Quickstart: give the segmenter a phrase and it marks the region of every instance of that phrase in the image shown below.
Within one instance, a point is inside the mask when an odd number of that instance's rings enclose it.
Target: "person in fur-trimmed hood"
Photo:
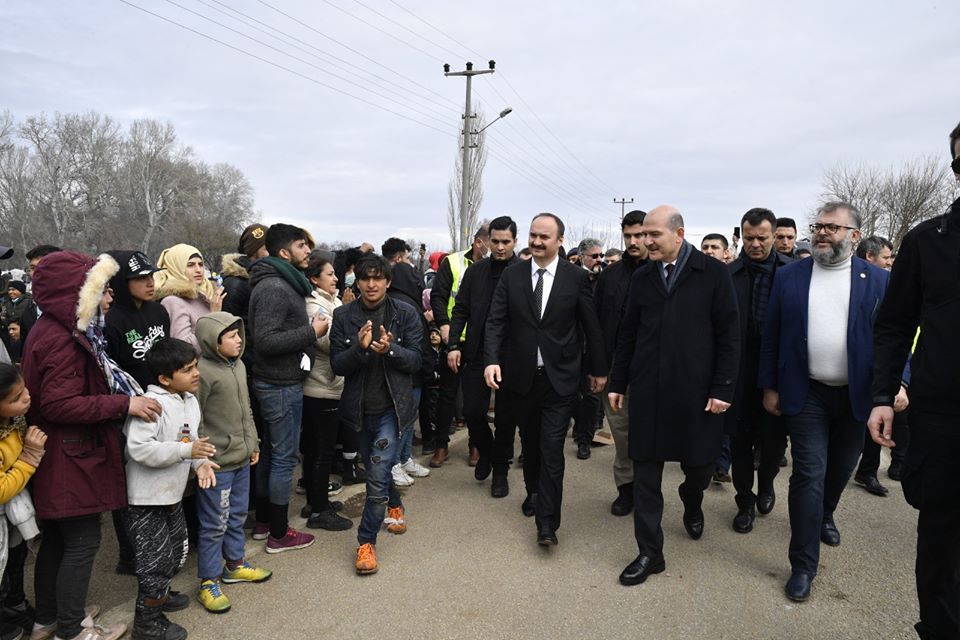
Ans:
[[[23,358],[24,380],[33,400],[26,418],[49,435],[44,460],[33,477],[32,490],[38,518],[44,521],[43,540],[36,562],[36,623],[42,627],[54,627],[59,638],[75,638],[90,631],[81,627],[93,560],[100,543],[100,513],[126,506],[126,488],[119,438],[119,425],[128,414],[154,421],[161,411],[157,401],[136,395],[141,391],[136,382],[107,355],[101,328],[100,304],[107,291],[109,281],[120,269],[113,258],[105,254],[96,259],[74,251],[61,251],[45,257],[33,273],[33,293],[43,313],[35,324]],[[120,637],[126,628],[119,625],[85,636],[100,640]]]
[[[156,265],[162,270],[155,273],[156,298],[166,309],[170,317],[170,336],[190,343],[200,356],[201,350],[195,334],[197,320],[205,314],[222,311],[225,292],[222,287],[218,288],[207,278],[204,266],[204,259],[198,248],[185,244],[178,244],[162,251]]]

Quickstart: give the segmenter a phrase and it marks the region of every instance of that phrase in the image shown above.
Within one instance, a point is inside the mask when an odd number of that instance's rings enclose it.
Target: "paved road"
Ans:
[[[787,554],[786,472],[777,481],[778,502],[772,515],[759,519],[751,535],[736,534],[729,525],[735,512],[732,485],[713,485],[705,499],[706,529],[701,541],[689,540],[681,524],[682,508],[675,489],[682,480],[678,465],[668,465],[664,477],[667,572],[650,578],[644,585],[626,588],[617,583],[618,572],[636,555],[631,519],[610,516],[612,447],[598,447],[589,461],[576,460],[572,443],[567,446],[567,469],[560,546],[548,549],[536,547],[533,521],[521,516],[522,480],[520,469],[510,471],[511,496],[497,501],[489,498],[489,481],[477,484],[465,460],[465,433],[456,434],[450,464],[405,491],[409,529],[404,536],[383,533],[378,545],[380,573],[360,578],[354,574],[355,529],[345,532],[319,532],[317,543],[305,550],[267,556],[261,543],[248,543],[250,561],[274,570],[274,579],[259,585],[226,585],[235,608],[223,616],[208,614],[197,604],[170,617],[187,627],[192,638],[392,638],[413,639],[496,638],[763,639],[908,639],[917,614],[912,572],[917,515],[904,502],[898,484],[887,480],[892,495],[877,499],[851,483],[836,516],[844,541],[839,548],[823,547],[820,572],[811,599],[802,605],[789,602],[781,591],[789,572]],[[114,575],[115,541],[107,519],[89,601],[104,605],[104,621],[131,620],[136,579]],[[194,554],[173,587],[194,594],[196,563]],[[357,495],[347,502],[348,515],[357,515],[362,499]],[[349,488],[339,498],[349,498],[361,488]],[[295,497],[291,510],[299,511],[303,498]]]

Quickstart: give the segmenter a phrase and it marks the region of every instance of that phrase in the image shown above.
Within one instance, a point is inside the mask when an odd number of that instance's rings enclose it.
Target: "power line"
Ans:
[[[227,13],[225,9],[232,11],[245,19],[265,27],[313,50],[323,55],[382,82],[388,84],[408,93],[422,101],[430,103],[444,109],[453,109],[435,99],[420,93],[402,84],[368,70],[347,60],[309,43],[293,35],[234,8],[218,0],[211,0],[224,8],[220,9],[211,5],[205,0],[195,0],[198,2],[224,15],[231,17],[244,25],[255,29],[308,54],[319,59],[317,55],[286,41],[278,36],[269,33],[238,18]]]
[[[419,52],[432,59],[439,62],[439,58],[435,58],[434,55],[406,41],[392,33],[381,28],[335,4],[329,0],[321,0],[326,4],[351,17],[365,24],[379,32],[405,45],[414,50]]]
[[[420,34],[406,26],[392,19],[388,16],[371,7],[360,0],[352,0],[357,4],[365,8],[369,11],[389,21],[415,36],[457,57],[458,53],[444,47]]]
[[[435,26],[418,15],[414,13],[394,0],[388,0],[394,5],[414,18],[461,47],[469,53],[471,53],[482,59],[484,56],[460,42],[445,32]]]
[[[295,60],[299,62],[340,80],[361,90],[366,91],[402,108],[406,108],[443,125],[448,122],[431,114],[420,111],[409,106],[398,102],[389,96],[369,88],[351,79],[325,69],[317,65],[247,34],[226,25],[210,17],[186,7],[175,0],[165,0],[170,4],[175,6],[189,13],[204,19],[220,27]]]

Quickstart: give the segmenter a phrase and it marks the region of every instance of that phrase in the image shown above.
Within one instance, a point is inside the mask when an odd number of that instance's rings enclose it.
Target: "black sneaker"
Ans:
[[[328,481],[328,497],[336,495],[343,491],[343,483],[333,480]]]
[[[189,605],[190,597],[176,590],[169,590],[166,601],[161,607],[163,612],[174,612],[186,609]]]
[[[358,461],[355,459],[353,460],[344,461],[341,471],[341,477],[343,485],[352,485],[364,483],[366,480],[366,472],[359,466]]]
[[[353,525],[352,521],[339,515],[332,509],[328,509],[318,514],[311,515],[306,524],[307,527],[313,529],[322,529],[330,531],[341,531],[350,529]]]
[[[35,613],[34,609],[26,599],[19,604],[12,606],[7,605],[3,606],[0,618],[5,623],[9,623],[22,628],[25,634],[29,635],[32,631],[35,620]]]

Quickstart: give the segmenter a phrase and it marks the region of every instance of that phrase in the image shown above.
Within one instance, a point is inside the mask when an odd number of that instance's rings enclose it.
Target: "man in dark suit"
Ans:
[[[490,255],[468,267],[462,279],[451,315],[447,362],[450,369],[460,376],[463,399],[463,412],[471,440],[478,449],[479,458],[474,471],[476,480],[485,480],[493,470],[491,494],[494,498],[506,497],[509,491],[507,476],[516,430],[515,423],[506,402],[500,403],[496,412],[495,435],[491,432],[487,418],[491,391],[484,381],[483,347],[486,322],[494,291],[505,269],[519,260],[514,251],[517,233],[516,223],[509,216],[502,216],[490,221]]]
[[[883,299],[889,276],[887,272],[852,255],[860,235],[861,215],[852,205],[833,201],[820,208],[815,224],[810,225],[813,259],[797,261],[778,270],[770,296],[761,343],[758,384],[763,390],[764,409],[775,415],[782,415],[790,438],[793,463],[788,499],[791,533],[789,552],[792,573],[784,588],[788,598],[795,601],[807,600],[818,567],[821,542],[831,546],[840,545],[840,535],[833,516],[862,449],[865,423],[872,407],[871,389],[873,360],[872,334],[875,315]]]
[[[723,414],[731,405],[738,368],[740,331],[736,301],[726,265],[700,252],[684,240],[684,220],[677,209],[665,204],[650,211],[643,222],[643,234],[650,261],[634,272],[624,318],[619,331],[609,389],[610,408],[620,410],[629,384],[629,452],[634,465],[634,526],[639,555],[620,575],[622,585],[641,584],[649,575],[664,571],[662,517],[664,504],[661,486],[664,461],[679,461],[686,477],[678,490],[684,506],[683,524],[692,539],[700,539],[705,522],[701,507],[704,491],[710,483],[723,440]]]
[[[781,459],[786,447],[786,435],[781,419],[766,412],[763,407],[761,391],[756,386],[762,330],[775,273],[792,260],[774,250],[774,231],[777,219],[770,209],[754,208],[745,213],[741,221],[743,248],[739,257],[729,266],[740,314],[741,352],[740,369],[733,407],[725,417],[726,432],[732,436],[731,449],[733,483],[736,490],[737,513],[731,526],[740,534],[752,531],[757,510],[762,515],[770,514],[775,504],[774,481],[779,472]],[[755,472],[754,461],[759,449],[759,466]],[[755,474],[757,492],[753,493]]]
[[[485,379],[488,386],[498,390],[498,412],[501,401],[506,401],[514,412],[521,429],[524,453],[524,478],[528,495],[522,506],[525,515],[536,515],[537,543],[545,546],[557,544],[556,532],[560,524],[564,462],[563,446],[581,376],[581,356],[585,339],[589,361],[589,383],[593,392],[599,392],[606,383],[607,365],[604,355],[602,334],[592,301],[590,284],[587,272],[558,257],[565,229],[562,221],[552,213],[540,213],[531,222],[528,244],[534,258],[530,262],[518,263],[504,270],[494,293],[486,328],[484,345]]]

